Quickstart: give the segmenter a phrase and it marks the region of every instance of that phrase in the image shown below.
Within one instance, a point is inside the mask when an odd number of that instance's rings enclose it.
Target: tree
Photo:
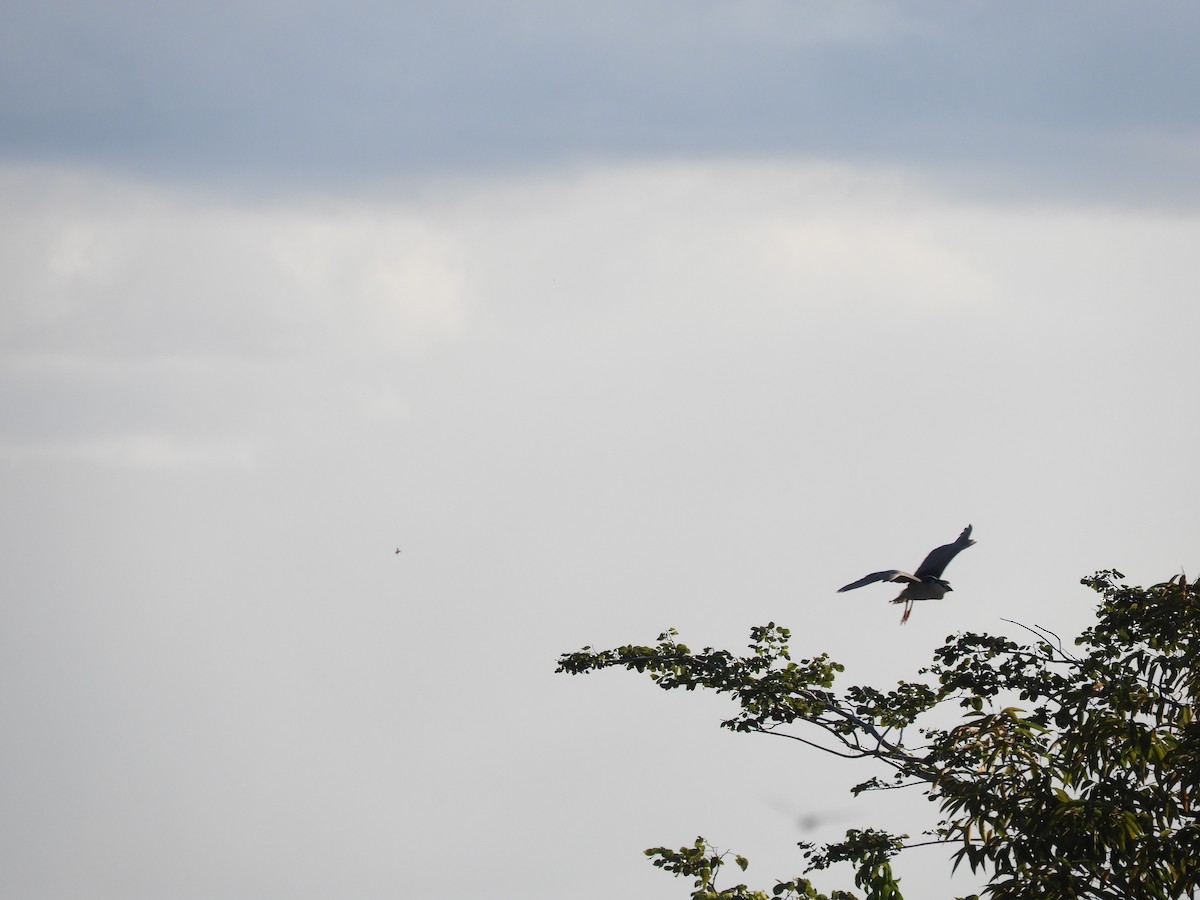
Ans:
[[[739,709],[721,725],[736,732],[775,735],[849,760],[873,760],[890,770],[889,778],[870,777],[853,792],[902,787],[918,789],[939,805],[938,826],[918,840],[873,829],[847,831],[844,839],[821,846],[801,842],[809,873],[846,860],[855,867],[855,883],[870,900],[901,900],[891,861],[908,848],[933,841],[949,845],[954,869],[964,862],[989,880],[983,894],[995,900],[1200,897],[1200,725],[1194,717],[1200,683],[1200,589],[1180,575],[1147,588],[1125,586],[1121,573],[1108,569],[1082,581],[1100,595],[1095,622],[1067,649],[1057,636],[1036,625],[1018,625],[1034,638],[1026,645],[1001,636],[969,633],[948,637],[920,676],[885,692],[868,686],[834,687],[842,666],[823,655],[794,661],[789,648],[790,631],[773,623],[753,629],[747,655],[709,648],[694,653],[668,630],[651,646],[629,645],[599,652],[589,647],[561,656],[557,671],[578,675],[616,667],[643,673],[663,690],[702,688],[731,696]],[[694,879],[693,900],[765,900],[769,897],[850,900],[855,893],[835,890],[828,899],[801,876],[759,892],[741,884],[718,889],[717,874],[730,858],[699,839],[691,846],[646,850],[656,867]],[[746,858],[734,855],[733,862],[744,872]]]

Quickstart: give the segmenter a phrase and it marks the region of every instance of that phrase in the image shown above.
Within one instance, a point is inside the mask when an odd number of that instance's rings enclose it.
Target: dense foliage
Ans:
[[[901,898],[890,861],[909,847],[935,840],[951,846],[953,867],[964,863],[989,879],[984,895],[999,900],[1090,898],[1180,898],[1200,895],[1200,725],[1194,716],[1200,681],[1200,590],[1180,575],[1148,588],[1126,586],[1119,572],[1105,571],[1083,581],[1101,596],[1095,623],[1068,648],[1054,635],[1034,625],[1021,626],[1034,639],[1026,645],[1005,637],[968,633],[949,637],[919,679],[885,692],[866,686],[834,687],[842,667],[823,655],[795,661],[789,650],[790,631],[773,623],[752,629],[748,655],[709,648],[694,653],[669,630],[651,646],[629,645],[602,652],[586,647],[561,657],[557,671],[578,674],[619,667],[647,674],[661,689],[707,689],[732,696],[739,709],[722,725],[735,731],[783,736],[846,758],[874,760],[891,770],[890,777],[865,780],[854,792],[902,786],[924,791],[941,809],[938,829],[917,841],[878,830],[848,831],[842,840],[819,847],[803,843],[809,871],[848,860],[854,867],[856,885],[869,900]],[[825,898],[802,876],[760,892],[741,884],[718,889],[716,875],[729,858],[699,838],[692,846],[646,850],[656,867],[693,878],[693,899]],[[848,900],[857,894],[835,890],[827,900]],[[747,860],[734,855],[733,862],[743,871]]]

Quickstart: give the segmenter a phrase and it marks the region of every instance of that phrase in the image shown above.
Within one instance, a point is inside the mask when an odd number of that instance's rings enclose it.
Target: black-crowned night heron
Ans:
[[[949,583],[941,577],[946,567],[959,552],[977,543],[970,538],[972,526],[968,525],[954,542],[940,546],[929,553],[914,574],[896,570],[886,570],[873,573],[859,580],[841,587],[838,592],[852,590],[873,583],[882,581],[904,583],[906,588],[891,603],[906,603],[901,622],[902,626],[907,621],[911,613],[914,602],[920,600],[940,600],[952,589]]]

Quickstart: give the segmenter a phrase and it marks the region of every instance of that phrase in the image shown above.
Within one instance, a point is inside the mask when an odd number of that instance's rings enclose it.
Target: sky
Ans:
[[[629,674],[554,675],[559,653],[648,641],[672,626],[690,646],[745,647],[751,627],[773,621],[793,629],[796,656],[830,652],[854,682],[886,687],[917,672],[946,635],[967,630],[1023,635],[1008,619],[1077,635],[1095,606],[1078,579],[1108,567],[1143,585],[1200,569],[1194,452],[1200,438],[1193,346],[1200,329],[1200,112],[1196,6],[1180,3],[608,2],[150,4],[9,1],[0,10],[0,717],[1,894],[35,900],[264,900],[683,897],[689,888],[648,865],[641,850],[705,837],[751,858],[748,880],[765,887],[804,868],[794,843],[874,824],[917,834],[934,820],[921,798],[847,793],[873,774],[782,741],[721,731],[731,708],[717,697],[665,694]],[[909,568],[971,523],[978,542],[947,570],[955,592],[918,608],[902,631],[890,585],[837,595],[837,587],[881,568]],[[978,887],[969,875],[947,880],[949,851],[921,847],[895,864],[911,896],[956,897]]]

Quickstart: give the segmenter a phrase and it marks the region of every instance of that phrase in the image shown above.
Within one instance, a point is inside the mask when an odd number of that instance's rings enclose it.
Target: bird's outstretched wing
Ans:
[[[843,587],[837,592],[843,592],[881,581],[912,583],[918,583],[920,579],[911,574],[897,570],[886,570],[873,573]]]
[[[947,566],[959,552],[977,543],[970,538],[973,525],[968,525],[953,543],[940,546],[929,553],[916,571],[918,578],[930,577],[939,578]]]

